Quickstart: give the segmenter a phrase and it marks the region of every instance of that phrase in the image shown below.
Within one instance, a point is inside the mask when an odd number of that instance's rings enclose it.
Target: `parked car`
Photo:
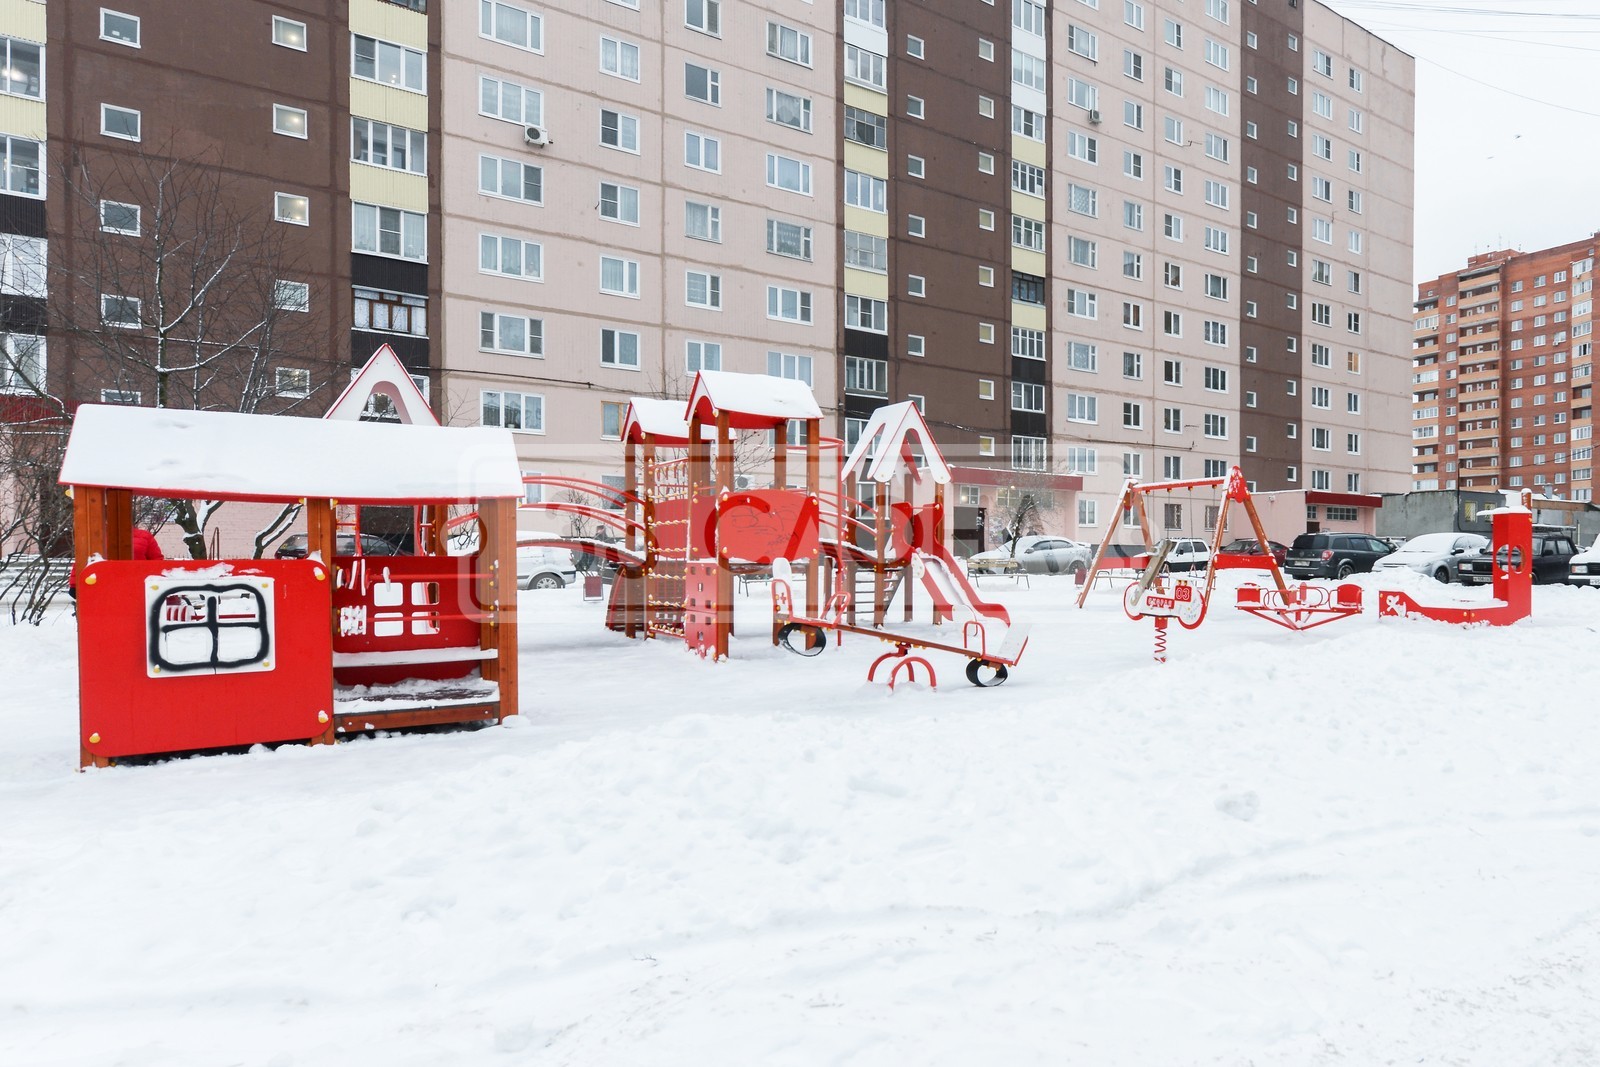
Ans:
[[[277,559],[304,559],[308,553],[308,537],[303,534],[294,534],[285,538],[278,546],[274,554]],[[361,555],[397,555],[401,552],[392,542],[373,534],[361,534]],[[357,554],[355,534],[340,534],[335,538],[335,556],[353,556]]]
[[[1006,566],[1005,561],[1013,559],[1028,573],[1071,574],[1086,572],[1094,552],[1093,546],[1065,538],[1045,535],[1020,537],[997,548],[975,554],[969,561],[969,570],[981,572]]]
[[[1592,546],[1574,556],[1569,562],[1568,584],[1600,587],[1600,537]]]
[[[1210,561],[1210,545],[1207,540],[1195,538],[1178,538],[1173,540],[1173,545],[1165,560],[1167,569],[1173,572],[1205,569]]]
[[[1284,569],[1295,578],[1326,578],[1343,579],[1354,573],[1371,571],[1378,560],[1394,551],[1387,542],[1367,534],[1332,532],[1307,532],[1296,537],[1287,553]]]
[[[1533,531],[1531,568],[1533,584],[1560,584],[1568,581],[1571,561],[1579,552],[1570,534],[1563,532]],[[1503,545],[1496,551],[1491,545],[1476,553],[1462,557],[1456,562],[1456,576],[1463,584],[1480,585],[1492,582],[1494,562],[1498,561],[1503,565],[1507,557],[1507,548]]]
[[[1256,538],[1239,538],[1222,545],[1218,552],[1219,557],[1228,557],[1235,566],[1253,563],[1265,564],[1261,543]],[[1288,547],[1281,543],[1269,540],[1265,545],[1279,567],[1283,566],[1287,557]]]
[[[523,545],[517,548],[517,564],[518,584],[525,589],[559,589],[575,583],[578,578],[571,551],[553,546]]]
[[[1453,577],[1453,568],[1459,557],[1476,553],[1489,545],[1489,539],[1479,534],[1450,532],[1423,534],[1409,539],[1400,548],[1380,561],[1377,570],[1385,571],[1407,568],[1432,577],[1443,583],[1449,583]]]

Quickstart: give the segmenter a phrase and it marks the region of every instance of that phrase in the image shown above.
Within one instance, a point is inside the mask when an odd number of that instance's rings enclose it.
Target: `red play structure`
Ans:
[[[1165,552],[1159,550],[1141,578],[1126,590],[1124,608],[1130,618],[1152,617],[1157,621],[1156,660],[1165,661],[1166,619],[1176,618],[1187,628],[1195,628],[1203,621],[1213,590],[1231,505],[1243,507],[1261,551],[1252,565],[1268,571],[1274,588],[1245,585],[1237,591],[1237,608],[1292,630],[1304,630],[1361,613],[1361,587],[1347,583],[1333,590],[1308,584],[1288,585],[1268,546],[1268,539],[1240,469],[1234,465],[1225,477],[1153,483],[1126,482],[1115,515],[1130,512],[1136,517],[1145,544],[1155,544],[1146,502],[1152,494],[1205,489],[1222,489],[1203,582],[1189,578],[1170,580],[1161,574]],[[1106,564],[1106,554],[1117,529],[1110,525],[1095,555],[1076,603],[1082,608],[1095,577]]]
[[[81,762],[100,766],[120,757],[287,741],[329,742],[346,731],[504,718],[517,712],[515,508],[523,487],[510,434],[498,429],[385,424],[87,404],[78,410],[61,474],[73,495],[78,588]],[[305,559],[132,560],[132,497],[136,496],[303,504],[309,553]],[[412,507],[415,555],[361,555],[360,508],[369,505]],[[450,555],[446,530],[449,509],[474,506],[478,532],[470,553]],[[336,554],[339,544],[352,544],[354,555]]]
[[[1492,588],[1494,601],[1484,606],[1432,606],[1420,604],[1404,592],[1384,590],[1379,593],[1379,617],[1419,617],[1460,624],[1509,625],[1531,615],[1533,573],[1531,492],[1524,491],[1524,507],[1502,507],[1491,512],[1493,555]]]
[[[980,600],[943,542],[943,495],[950,474],[913,404],[881,408],[863,431],[862,443],[847,460],[841,442],[820,435],[821,411],[805,384],[769,376],[703,371],[696,376],[688,402],[634,398],[624,419],[624,487],[601,489],[611,508],[585,509],[565,501],[528,507],[585,515],[624,535],[624,543],[606,545],[620,567],[606,615],[609,627],[635,637],[680,640],[706,657],[725,658],[734,632],[733,591],[739,573],[771,579],[774,598],[773,641],[809,655],[824,648],[826,631],[862,633],[897,645],[890,658],[913,659],[933,674],[913,648],[955,651],[981,667],[979,684],[993,684],[1021,654],[1026,632],[1010,626],[1004,607]],[[910,620],[918,584],[927,591],[936,622],[952,618],[958,610],[1008,626],[1007,647],[993,650],[983,621],[967,626],[961,645],[884,631],[889,605],[898,595]],[[772,443],[768,468],[751,461],[750,434],[767,435]],[[858,618],[870,605],[871,627]]]

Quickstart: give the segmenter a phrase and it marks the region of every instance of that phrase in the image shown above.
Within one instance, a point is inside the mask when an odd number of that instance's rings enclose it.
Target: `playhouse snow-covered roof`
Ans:
[[[709,421],[713,411],[728,413],[730,427],[736,429],[769,429],[789,419],[821,419],[822,412],[810,388],[802,382],[768,375],[702,370],[697,374],[687,407],[687,415],[699,412],[703,420]]]
[[[658,443],[669,444],[684,444],[688,439],[688,426],[683,402],[676,400],[632,397],[627,411],[622,436],[624,440],[635,441],[645,434],[655,438]]]
[[[917,472],[917,478],[930,478],[938,484],[949,484],[952,479],[951,473],[918,408],[913,402],[903,402],[879,407],[867,421],[841,473],[844,478],[860,474],[872,481],[887,483],[912,464],[907,449],[909,439],[916,439],[925,467]]]
[[[439,425],[439,421],[390,344],[383,343],[324,414],[324,418],[359,421],[371,396],[381,394],[390,398],[402,423],[424,425]]]
[[[352,503],[451,501],[522,497],[523,483],[511,433],[499,428],[408,425],[113,405],[83,405],[77,411],[60,477],[61,484],[125,488],[152,495],[278,501],[329,497]]]

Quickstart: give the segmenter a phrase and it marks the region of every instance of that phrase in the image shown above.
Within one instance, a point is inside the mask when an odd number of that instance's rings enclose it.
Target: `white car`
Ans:
[[[1421,535],[1406,540],[1398,550],[1379,559],[1374,568],[1378,574],[1406,567],[1444,583],[1452,582],[1455,561],[1459,557],[1476,553],[1490,544],[1489,539],[1481,535],[1468,533],[1441,532]]]
[[[1074,574],[1086,572],[1094,551],[1091,545],[1061,537],[1032,535],[1021,537],[998,548],[975,554],[969,559],[969,572],[977,573],[1007,569],[1014,564],[1027,573],[1058,574]]]
[[[1600,587],[1600,537],[1590,547],[1572,557],[1569,563],[1569,573],[1568,584],[1595,587]]]
[[[1174,540],[1172,548],[1165,560],[1167,570],[1174,571],[1205,570],[1210,561],[1210,545],[1207,540],[1195,538],[1179,538]]]
[[[517,548],[517,563],[518,585],[525,589],[559,589],[575,583],[577,579],[572,553],[568,550],[552,546],[524,545]]]

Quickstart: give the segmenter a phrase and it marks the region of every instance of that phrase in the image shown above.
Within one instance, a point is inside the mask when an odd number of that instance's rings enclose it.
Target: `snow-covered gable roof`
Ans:
[[[868,420],[843,468],[841,477],[846,478],[863,473],[867,479],[881,483],[890,481],[909,467],[919,480],[926,477],[939,484],[950,484],[951,473],[921,413],[912,401],[879,407]],[[911,448],[912,438],[917,442],[925,465],[925,469],[917,470]]]
[[[390,345],[384,342],[325,413],[324,418],[356,421],[360,419],[371,396],[375,394],[385,395],[392,401],[402,423],[418,425],[439,425],[438,420],[407,370]]]
[[[655,439],[656,443],[681,445],[687,442],[688,429],[684,405],[681,401],[650,398],[632,397],[626,414],[622,436],[625,441],[639,442],[646,435]]]
[[[791,419],[820,419],[822,414],[810,387],[799,381],[767,375],[703,370],[697,374],[687,407],[686,417],[698,413],[703,421],[711,421],[716,413],[727,413],[730,427],[736,429],[771,429]]]
[[[522,478],[511,433],[501,428],[423,426],[113,405],[82,405],[77,411],[60,477],[61,484],[124,488],[159,496],[291,501],[307,498],[333,498],[352,503],[372,503],[520,498],[523,494]]]

